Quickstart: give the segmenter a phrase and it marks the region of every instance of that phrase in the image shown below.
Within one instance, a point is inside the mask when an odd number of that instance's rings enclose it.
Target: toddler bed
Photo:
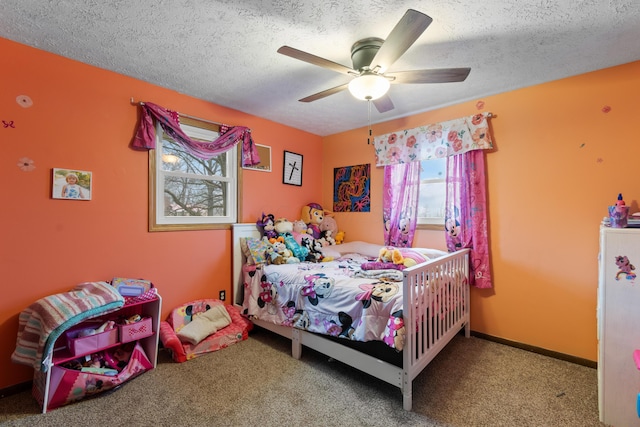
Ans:
[[[250,265],[240,243],[249,239],[260,239],[261,235],[255,224],[233,224],[234,302],[255,325],[292,339],[292,357],[300,358],[303,345],[376,377],[401,389],[404,409],[412,410],[412,381],[453,337],[463,328],[466,336],[470,336],[469,315],[469,287],[468,249],[449,254],[439,251],[421,250],[427,261],[401,270],[377,268],[374,262],[382,245],[354,242],[329,247],[324,252],[326,256],[333,255],[334,260],[329,262],[274,265]],[[363,352],[363,345],[376,344],[379,348],[382,341],[384,349],[400,355],[397,363],[377,353]],[[356,342],[356,347],[348,344]]]

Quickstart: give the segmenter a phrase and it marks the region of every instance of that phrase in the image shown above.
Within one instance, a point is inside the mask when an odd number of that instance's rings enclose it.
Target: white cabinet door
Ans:
[[[640,270],[640,229],[621,229],[601,227],[600,238],[599,273],[598,319],[599,355],[598,366],[600,417],[602,422],[615,426],[640,426],[640,421],[636,409],[636,403],[640,389],[640,372],[634,364],[633,351],[640,348],[640,280],[636,276],[637,272],[635,265]]]

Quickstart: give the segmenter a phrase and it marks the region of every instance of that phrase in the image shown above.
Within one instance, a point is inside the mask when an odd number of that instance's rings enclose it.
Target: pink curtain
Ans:
[[[141,114],[140,123],[132,145],[136,149],[155,149],[155,132],[154,119],[159,123],[163,130],[189,153],[201,159],[207,160],[227,151],[242,141],[242,166],[254,166],[260,162],[256,146],[251,137],[250,129],[240,126],[230,127],[222,124],[219,137],[213,141],[205,143],[191,140],[181,129],[179,123],[179,114],[152,103],[141,103]]]
[[[419,186],[420,162],[412,162],[384,166],[383,211],[384,233],[385,245],[400,247],[411,247],[413,240],[417,219],[418,193]]]
[[[449,157],[447,161],[445,230],[448,250],[453,251],[465,248],[470,248],[471,284],[479,288],[488,288],[492,287],[487,226],[485,167],[484,152],[480,150],[475,150]]]
[[[493,147],[487,119],[492,117],[492,113],[484,112],[470,116],[395,132],[375,137],[374,142],[377,165],[385,167],[385,176],[383,208],[386,244],[410,246],[413,238],[417,213],[420,161],[447,157],[447,194],[445,224],[447,245],[450,251],[465,248],[471,248],[471,260],[472,284],[480,288],[492,287],[491,278],[486,209],[486,187],[484,169],[484,151]],[[407,165],[415,165],[415,176],[404,169],[395,169]],[[415,187],[415,199],[410,195]]]

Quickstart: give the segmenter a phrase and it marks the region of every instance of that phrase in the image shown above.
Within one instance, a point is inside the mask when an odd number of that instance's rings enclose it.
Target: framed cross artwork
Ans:
[[[287,151],[284,151],[283,179],[283,183],[286,184],[300,186],[302,185],[302,169],[303,155]]]

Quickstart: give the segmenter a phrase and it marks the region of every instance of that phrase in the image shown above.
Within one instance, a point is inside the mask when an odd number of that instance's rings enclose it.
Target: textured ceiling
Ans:
[[[192,96],[324,136],[368,125],[368,109],[365,101],[358,101],[345,91],[311,103],[300,103],[298,99],[349,81],[350,77],[278,54],[278,47],[287,45],[351,67],[350,48],[355,41],[368,37],[385,38],[409,7],[433,17],[433,23],[388,71],[457,67],[472,67],[469,77],[463,83],[392,85],[389,94],[396,108],[383,114],[372,108],[371,119],[374,123],[633,61],[640,60],[640,2],[636,0],[433,0],[426,1],[330,0],[154,0],[2,0],[0,11],[0,36],[105,69],[133,77]]]

